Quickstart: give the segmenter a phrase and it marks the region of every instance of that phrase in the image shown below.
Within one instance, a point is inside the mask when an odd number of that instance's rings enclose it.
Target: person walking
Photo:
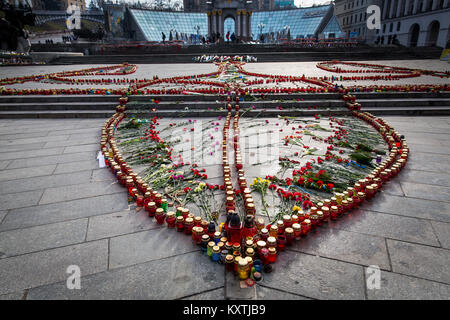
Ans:
[[[164,32],[162,32],[162,39],[163,41],[161,42],[165,43],[166,35],[165,36]]]

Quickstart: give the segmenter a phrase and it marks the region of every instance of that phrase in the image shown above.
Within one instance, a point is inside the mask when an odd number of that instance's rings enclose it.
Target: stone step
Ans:
[[[109,109],[114,111],[118,103],[108,102],[62,102],[40,103],[25,103],[0,103],[0,111],[45,111],[70,110],[74,111],[79,110],[105,110]]]

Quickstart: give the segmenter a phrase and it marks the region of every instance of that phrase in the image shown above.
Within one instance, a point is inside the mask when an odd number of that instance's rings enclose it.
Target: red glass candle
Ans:
[[[176,221],[176,217],[174,212],[170,211],[166,214],[166,219],[167,227],[170,228],[175,228]]]
[[[276,261],[277,254],[277,250],[274,248],[272,247],[268,249],[268,253],[267,262],[270,263],[275,263]]]
[[[290,228],[292,225],[293,224],[291,216],[287,215],[284,215],[283,218],[283,223],[285,228]]]
[[[156,204],[153,202],[148,202],[146,209],[147,213],[148,211],[148,216],[150,217],[154,217],[156,213]]]
[[[285,235],[287,243],[287,245],[292,245],[292,244],[294,241],[295,237],[294,233],[294,229],[290,227],[289,227],[285,229]]]
[[[165,213],[163,209],[161,208],[157,208],[156,210],[155,217],[157,224],[163,224],[165,219]]]
[[[177,218],[176,216],[176,228],[178,232],[182,232],[184,228],[184,218],[182,216],[178,216]]]
[[[298,223],[294,223],[292,226],[292,227],[294,231],[294,236],[296,240],[300,240],[301,234],[301,225]]]
[[[338,209],[338,207],[336,206],[332,206],[331,208],[331,212],[330,214],[331,220],[337,220],[339,214]]]
[[[184,233],[187,235],[191,235],[192,233],[192,229],[194,225],[194,223],[193,218],[187,217],[184,222]]]
[[[309,219],[305,219],[301,224],[302,236],[305,236],[310,232],[311,228],[311,221]]]

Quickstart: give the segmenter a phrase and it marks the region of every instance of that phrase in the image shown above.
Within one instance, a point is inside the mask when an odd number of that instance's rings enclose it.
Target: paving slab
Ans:
[[[440,201],[450,202],[450,187],[446,187],[434,185],[415,183],[406,182],[402,182],[401,184],[406,196],[411,197],[431,200]]]
[[[18,179],[29,178],[33,177],[51,175],[55,171],[56,165],[50,164],[51,165],[36,166],[32,166],[28,168],[13,169],[9,169],[0,171],[0,181],[5,181]]]
[[[66,280],[70,276],[66,272],[68,267],[72,265],[76,265],[80,267],[81,275],[87,275],[107,270],[107,260],[108,246],[107,239],[91,242],[42,251],[14,257],[0,259],[0,294],[5,294],[14,292],[25,289]]]
[[[436,234],[442,247],[448,249],[450,249],[450,223],[447,223],[435,221],[431,221],[431,223]]]
[[[2,222],[4,217],[7,215],[8,211],[6,210],[2,211],[0,211],[0,225]]]
[[[392,240],[388,239],[387,242],[393,269],[394,272],[401,273],[407,275],[415,276],[420,278],[442,282],[450,285],[450,268],[447,267],[450,265],[450,250],[438,248]]]
[[[47,249],[65,246],[82,242],[85,240],[87,228],[88,219],[81,219],[71,221],[45,225],[28,228],[0,232],[0,258],[4,258]]]
[[[77,146],[88,144],[94,144],[99,142],[100,137],[101,136],[97,135],[91,137],[87,137],[80,139],[63,140],[57,141],[50,141],[45,143],[44,148],[62,147],[66,147]]]
[[[109,168],[102,168],[100,169],[94,169],[92,172],[91,180],[92,182],[105,181],[116,181],[117,179],[115,175],[113,174]]]
[[[313,254],[317,256],[325,257],[334,259],[368,266],[371,265],[376,265],[385,270],[390,270],[390,266],[384,238],[358,233],[350,232],[343,230],[331,229],[326,226],[323,228],[318,228],[299,241],[295,242],[289,250]]]
[[[32,150],[41,149],[44,147],[45,143],[43,142],[40,143],[28,144],[15,145],[7,146],[2,146],[0,149],[0,153],[6,153],[20,151]]]
[[[23,168],[53,164],[68,163],[75,162],[92,159],[94,155],[92,152],[81,152],[77,153],[58,155],[31,158],[16,160],[18,159],[14,160],[8,165],[8,169]]]
[[[66,186],[51,188],[47,188],[38,204],[46,204],[60,202],[92,197],[109,194],[120,193],[127,190],[117,182],[111,182],[107,181],[105,182],[92,182],[81,184],[70,185]]]
[[[224,300],[224,288],[222,287],[220,288],[209,291],[201,293],[191,296],[183,298],[182,300],[197,300],[201,301],[210,300]]]
[[[8,230],[33,226],[89,217],[102,214],[116,212],[120,211],[128,207],[127,198],[125,193],[118,193],[116,194],[106,195],[51,204],[35,206],[26,208],[10,210],[9,214],[3,219],[3,222],[0,226],[0,230]]]
[[[26,144],[39,143],[53,141],[63,141],[68,139],[69,135],[59,135],[57,136],[52,136],[50,137],[48,136],[31,138],[21,139],[0,140],[0,146],[4,146],[19,145]]]
[[[200,252],[194,252],[164,259],[108,271],[81,278],[81,290],[67,290],[65,283],[60,283],[31,289],[28,294],[27,299],[84,299],[88,300],[97,299],[131,299],[135,300],[148,299],[176,299],[218,288],[224,285],[223,267],[212,263],[202,257]]]
[[[353,232],[357,232],[382,237],[435,246],[440,246],[432,226],[433,221],[396,215],[388,214],[365,210],[358,210],[351,211],[351,212],[343,216],[339,220],[329,222],[330,228],[335,228]]]
[[[367,295],[369,300],[448,300],[450,297],[450,285],[403,275],[391,272],[381,271],[381,280],[379,289],[367,289]]]
[[[364,271],[362,266],[315,256],[294,252],[289,252],[289,254],[280,254],[274,267],[274,271],[269,274],[264,274],[264,286],[299,295],[315,299],[329,299],[333,300],[352,299],[365,299],[365,295]]]
[[[393,214],[419,218],[428,219],[446,222],[450,222],[450,204],[446,202],[432,201],[428,200],[411,198],[394,196],[381,193],[377,195],[375,199],[369,203],[365,203],[361,208],[367,210]]]
[[[100,239],[103,238],[115,237],[121,235],[143,231],[158,228],[164,228],[156,223],[155,219],[148,217],[144,210],[139,211],[127,209],[120,212],[96,216],[89,218],[89,225],[87,235],[87,241]]]
[[[450,174],[425,171],[416,170],[412,170],[406,167],[405,167],[398,176],[397,180],[402,183],[406,182],[424,184],[428,185],[432,185],[446,187],[450,187]]]
[[[0,295],[0,300],[4,301],[7,300],[22,300],[24,295],[24,292],[13,292],[15,293],[3,294],[5,295]]]
[[[58,174],[65,173],[81,171],[86,170],[91,170],[99,168],[98,162],[94,159],[97,157],[92,157],[92,159],[90,160],[72,162],[64,163],[57,164],[54,174]]]
[[[32,206],[38,204],[39,201],[43,193],[43,190],[35,190],[37,191],[22,192],[18,193],[6,194],[0,195],[0,210],[4,210],[11,209],[27,207]]]
[[[87,144],[83,145],[69,146],[65,147],[63,154],[71,153],[74,153],[90,151],[94,152],[100,150],[100,147],[98,143],[96,144]]]
[[[200,251],[200,247],[194,244],[191,237],[171,229],[164,227],[111,238],[110,241],[110,260],[109,267],[112,269],[164,258],[194,251]],[[202,258],[211,263],[210,259],[204,254]]]
[[[0,170],[2,170],[7,167],[10,163],[12,161],[0,161]]]
[[[51,188],[65,186],[75,184],[81,184],[89,182],[91,177],[91,171],[81,171],[72,173],[55,175],[51,175],[36,177],[6,181],[0,181],[0,194],[14,193],[35,190],[39,190],[47,188]]]

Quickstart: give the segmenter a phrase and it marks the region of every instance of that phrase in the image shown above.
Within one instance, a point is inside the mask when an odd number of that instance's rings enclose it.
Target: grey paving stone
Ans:
[[[100,150],[100,147],[98,143],[96,144],[89,144],[73,146],[69,146],[65,147],[64,152],[64,154],[70,153],[74,153],[90,151],[94,152]]]
[[[210,291],[205,292],[191,296],[183,298],[182,300],[224,300],[224,288],[223,287]]]
[[[110,239],[110,269],[151,261],[194,251],[200,251],[200,247],[194,244],[191,237],[188,236],[171,229],[164,227],[116,237]],[[208,261],[209,259],[205,254],[203,258]]]
[[[6,211],[0,211],[0,225],[1,223],[2,222],[4,217],[5,217],[8,212],[9,211],[4,210]]]
[[[2,146],[0,149],[0,153],[12,152],[30,150],[41,149],[44,147],[45,143],[43,142],[41,143],[16,145],[6,146]]]
[[[435,221],[431,221],[431,223],[439,240],[439,241],[443,248],[445,248],[450,249],[450,223],[439,222]]]
[[[310,300],[306,297],[305,297],[277,290],[267,287],[257,285],[257,296],[256,300]],[[262,283],[264,286],[264,281]]]
[[[374,200],[369,203],[365,203],[361,208],[373,211],[389,213],[406,216],[450,222],[450,204],[445,202],[432,201],[428,200],[403,197],[394,196],[385,194],[378,194]]]
[[[46,131],[42,131],[44,132],[23,133],[5,134],[0,134],[0,140],[7,140],[22,139],[38,137],[43,137],[47,136],[48,132]]]
[[[264,274],[264,285],[268,287],[315,299],[331,299],[335,300],[348,299],[364,299],[365,296],[363,267],[356,265],[324,258],[293,252],[289,252],[280,254],[274,267],[274,271],[269,274]]]
[[[8,215],[4,218],[3,222],[0,226],[0,230],[8,230],[57,222],[87,217],[120,211],[128,207],[127,199],[125,193],[119,193],[117,194],[106,195],[100,196],[45,205],[35,206],[21,209],[11,210]]]
[[[9,169],[0,171],[0,181],[5,181],[19,179],[35,177],[40,176],[44,176],[52,174],[56,167],[56,165],[52,164],[50,165],[36,166],[32,166],[28,168],[14,169]]]
[[[441,145],[443,144],[434,145],[436,144],[420,144],[410,143],[410,141],[407,141],[411,152],[424,152],[429,153],[446,154],[450,154],[450,147],[445,147]]]
[[[9,181],[4,181],[0,182],[0,194],[14,193],[19,192],[43,189],[61,186],[65,186],[75,184],[80,184],[85,183],[90,181],[91,171],[81,171],[72,173],[56,175],[52,175],[21,179]]]
[[[0,294],[4,294],[14,292],[25,289],[66,280],[70,276],[66,272],[69,265],[76,265],[80,267],[81,273],[84,276],[106,270],[107,266],[108,245],[107,240],[100,240],[98,241],[85,243],[28,254],[4,259],[0,259]]]
[[[398,177],[398,180],[402,182],[402,183],[407,182],[417,183],[429,185],[435,185],[445,187],[450,187],[450,174],[425,171],[413,170],[408,169],[404,168]]]
[[[65,146],[66,147],[83,145],[88,144],[92,144],[99,143],[101,137],[97,136],[93,136],[91,137],[86,137],[82,139],[76,139],[78,140],[73,139],[69,140],[51,141],[47,142],[44,146],[44,148],[48,148]]]
[[[110,183],[112,182],[106,181],[108,182],[93,182],[82,184],[73,185],[51,188],[47,188],[44,192],[39,204],[46,204],[71,200],[92,197],[109,194],[123,192],[126,190],[117,182]]]
[[[60,141],[67,140],[69,136],[67,135],[60,135],[62,136],[57,135],[59,136],[54,136],[48,137],[50,136],[31,138],[21,139],[1,140],[0,141],[0,146],[8,146],[15,145],[28,144],[45,142],[54,141]]]
[[[387,242],[393,269],[394,272],[410,275],[430,280],[433,280],[450,284],[450,268],[447,267],[450,265],[450,251],[446,249],[437,248],[421,245],[397,241],[388,239]]]
[[[290,249],[293,250],[343,261],[365,265],[378,265],[381,269],[390,270],[389,260],[387,252],[384,238],[357,233],[325,227],[314,230],[306,237],[297,242],[296,241]]]
[[[394,273],[390,272],[381,271],[381,278],[380,289],[367,289],[367,293],[368,299],[375,300],[448,300],[450,297],[450,286],[444,284]]]
[[[8,231],[0,232],[0,258],[4,258],[47,249],[59,247],[83,242],[86,236],[88,218],[52,224]]]
[[[436,154],[422,153],[416,152],[411,154],[410,158],[408,159],[407,168],[415,170],[421,170],[426,171],[437,172],[450,173],[450,163],[448,155]]]
[[[432,200],[439,201],[443,201],[450,202],[450,187],[446,187],[426,184],[413,183],[407,182],[402,182],[401,184],[406,196],[411,197]]]
[[[10,163],[12,161],[0,161],[0,170],[2,170],[7,167]]]
[[[95,182],[100,181],[115,181],[117,180],[115,175],[113,174],[109,168],[103,168],[99,169],[96,169],[92,171],[92,174],[91,181]]]
[[[38,190],[34,191],[25,192],[2,195],[0,195],[0,210],[20,208],[32,206],[37,204],[43,193],[43,190]]]
[[[399,182],[389,181],[391,182],[386,183],[383,188],[383,193],[384,193],[397,196],[404,196],[404,193],[401,186]]]
[[[88,170],[97,169],[98,167],[98,163],[95,159],[90,160],[73,162],[63,163],[58,164],[54,173],[57,174],[73,172]]]
[[[81,290],[67,290],[65,283],[60,283],[31,289],[28,294],[28,299],[115,299],[176,299],[224,286],[223,267],[206,259],[198,252],[194,252],[156,261],[149,262],[129,267],[112,270],[81,278]]]
[[[99,123],[94,124],[86,125],[86,127],[80,128],[73,128],[65,130],[65,129],[52,130],[48,132],[49,137],[50,136],[55,135],[62,135],[83,134],[100,135],[101,131],[101,126],[104,124],[99,122]]]
[[[24,295],[24,292],[16,292],[7,294],[3,295],[0,295],[0,300],[22,300]]]
[[[92,158],[96,159],[95,158],[92,152],[85,152],[81,153],[77,153],[58,155],[38,157],[34,158],[30,158],[18,160],[14,160],[8,165],[8,169],[23,168],[34,166],[39,166],[51,164],[55,164],[75,162],[92,159]]]
[[[149,218],[144,210],[137,211],[128,209],[120,212],[109,214],[96,216],[89,218],[89,225],[87,235],[87,241],[110,237],[111,237],[157,228],[163,228],[157,224],[153,218]]]
[[[330,221],[330,227],[356,232],[411,242],[436,246],[440,246],[435,235],[430,221],[414,218],[407,217],[364,210],[355,210],[335,221]]]

